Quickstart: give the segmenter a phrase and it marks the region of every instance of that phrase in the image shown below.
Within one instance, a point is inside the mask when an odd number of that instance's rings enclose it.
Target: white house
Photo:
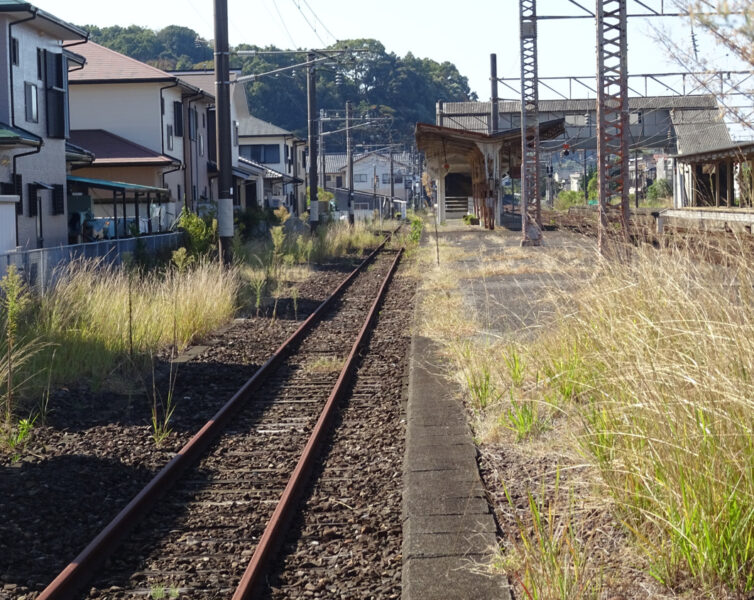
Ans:
[[[233,202],[236,209],[242,209],[253,203],[259,204],[264,197],[264,181],[267,171],[266,166],[240,152],[240,136],[245,122],[252,117],[249,112],[247,97],[244,85],[235,83],[236,72],[231,72],[230,107],[230,115],[232,127],[232,160],[234,184],[233,189]],[[215,95],[215,77],[213,71],[205,70],[195,71],[174,71],[173,75],[210,95]],[[216,147],[215,118],[214,106],[209,111],[209,134],[211,141],[209,158],[211,168],[217,168]],[[210,199],[217,198],[216,177],[210,190]]]
[[[391,157],[389,153],[369,152],[354,157],[353,166],[354,190],[364,192],[387,196],[391,195]],[[393,180],[392,189],[396,198],[403,200],[407,200],[411,186],[412,171],[410,157],[408,153],[393,154],[392,161]],[[344,184],[347,188],[347,165],[341,168]]]
[[[211,131],[211,107],[215,99],[211,95],[171,74],[89,41],[77,47],[77,51],[87,59],[86,67],[70,73],[71,123],[73,141],[78,145],[94,152],[96,158],[92,164],[74,171],[75,178],[122,182],[143,186],[142,197],[151,192],[155,195],[167,195],[169,199],[162,207],[161,222],[168,224],[176,218],[183,206],[195,211],[198,204],[211,198],[209,163],[210,145],[215,144]],[[113,217],[109,195],[113,192],[105,183],[101,188],[95,184],[90,190],[91,195],[100,199],[96,213]],[[138,199],[128,203],[128,217],[138,212]],[[122,188],[125,194],[142,188]]]
[[[303,149],[306,143],[289,131],[249,114],[239,121],[239,150],[242,157],[252,160],[265,166],[268,170],[264,180],[263,196],[257,198],[258,203],[262,201],[269,206],[284,204],[300,208],[305,198],[305,191],[302,185],[305,168],[305,161]]]
[[[83,41],[87,36],[86,32],[28,3],[17,0],[4,0],[0,5],[0,194],[3,198],[2,215],[4,225],[0,230],[0,249],[48,247],[67,243],[68,235],[66,203],[66,139],[69,134],[69,103],[68,70],[70,62],[80,62],[80,58],[65,49],[62,40]]]

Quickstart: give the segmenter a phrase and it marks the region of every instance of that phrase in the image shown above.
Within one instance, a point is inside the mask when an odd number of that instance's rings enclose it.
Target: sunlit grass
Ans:
[[[634,543],[628,554],[643,553],[647,574],[670,589],[697,589],[698,597],[725,598],[754,591],[754,294],[754,264],[734,244],[724,251],[717,247],[707,262],[697,241],[694,254],[680,247],[665,252],[646,247],[630,251],[628,261],[606,261],[591,252],[572,249],[558,257],[556,251],[539,249],[532,267],[530,251],[501,248],[500,254],[481,257],[474,267],[453,259],[453,250],[441,237],[441,266],[433,265],[435,248],[430,243],[424,250],[424,320],[422,332],[440,341],[475,414],[476,436],[483,442],[518,444],[532,452],[532,460],[541,459],[541,449],[547,446],[552,460],[585,461],[590,469],[590,504],[601,504]],[[507,339],[479,335],[488,317],[467,304],[454,282],[484,279],[557,270],[560,276],[549,281],[550,294],[531,301],[549,325],[517,337],[524,341],[513,348]],[[516,559],[526,561],[521,572],[558,573],[547,566],[554,552],[532,552],[545,529],[542,518],[549,506],[543,499],[530,506],[526,530],[540,535],[521,542]],[[571,505],[561,506],[553,530],[564,558],[573,559],[566,531],[582,527]],[[505,298],[489,298],[485,305],[505,307]],[[622,580],[614,564],[606,581]],[[525,597],[553,597],[542,588],[542,593]],[[593,576],[598,565],[586,569]]]

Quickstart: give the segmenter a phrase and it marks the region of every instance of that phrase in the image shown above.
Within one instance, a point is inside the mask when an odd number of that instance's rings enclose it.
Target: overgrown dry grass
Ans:
[[[156,354],[160,349],[173,345],[179,350],[231,319],[236,311],[240,280],[237,268],[227,269],[215,262],[202,261],[182,271],[174,268],[144,273],[139,271],[100,265],[93,261],[71,263],[61,274],[56,285],[40,298],[28,322],[28,328],[37,338],[51,343],[55,351],[54,361],[49,353],[41,353],[34,362],[39,369],[48,366],[52,369],[54,384],[85,378],[101,379],[121,364],[124,359]]]
[[[435,249],[430,245],[424,251],[426,303],[433,308],[423,331],[443,341],[474,414],[477,437],[484,444],[519,444],[533,461],[552,460],[549,474],[578,465],[559,501],[534,489],[519,491],[529,508],[499,507],[518,514],[520,528],[506,552],[505,563],[519,583],[524,598],[595,598],[601,593],[624,592],[633,586],[613,561],[601,562],[598,553],[580,551],[598,512],[609,515],[624,550],[626,573],[642,564],[647,578],[654,578],[668,590],[692,598],[748,597],[754,587],[754,393],[754,265],[733,245],[723,257],[716,249],[714,263],[679,247],[662,253],[650,248],[634,249],[628,262],[607,262],[590,253],[563,261],[549,250],[537,252],[542,271],[566,268],[570,277],[549,281],[550,294],[532,302],[549,325],[530,336],[479,336],[485,317],[466,306],[457,285],[459,274],[478,279],[521,272],[515,259],[509,272],[500,265],[511,256],[466,270],[451,260],[453,249],[441,243],[441,268],[431,268]]]

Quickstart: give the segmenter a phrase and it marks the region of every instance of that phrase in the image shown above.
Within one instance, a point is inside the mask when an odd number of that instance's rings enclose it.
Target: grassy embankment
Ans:
[[[230,320],[240,310],[273,304],[283,294],[296,298],[296,284],[310,275],[310,264],[364,251],[378,242],[378,236],[366,226],[351,227],[340,224],[320,227],[315,235],[284,235],[281,227],[272,227],[269,240],[236,245],[237,263],[226,269],[211,258],[214,235],[212,226],[195,217],[186,225],[191,234],[187,249],[175,253],[170,264],[147,270],[132,264],[125,267],[108,267],[91,262],[76,262],[65,268],[56,285],[40,297],[21,286],[15,312],[5,303],[0,311],[0,377],[0,400],[6,419],[3,436],[14,446],[23,441],[29,431],[19,437],[19,419],[26,416],[24,427],[30,428],[38,414],[45,415],[48,389],[70,383],[87,381],[96,386],[111,383],[116,388],[132,377],[134,370],[148,370],[154,356],[171,347],[178,351]],[[15,324],[12,337],[8,335],[9,314]],[[8,378],[9,356],[12,376]],[[8,352],[8,340],[13,348]]]
[[[650,597],[721,598],[748,597],[754,584],[754,265],[734,246],[715,265],[679,247],[662,253],[650,248],[633,249],[629,262],[609,262],[594,254],[557,248],[527,249],[507,248],[497,256],[480,257],[473,271],[460,266],[458,250],[444,245],[439,268],[433,267],[434,247],[425,250],[426,306],[433,307],[424,331],[441,339],[474,416],[474,428],[483,453],[519,462],[519,467],[499,474],[500,515],[512,525],[497,566],[509,573],[520,598],[563,599],[635,596]],[[539,327],[505,333],[496,340],[478,335],[487,325],[485,314],[468,309],[458,290],[459,275],[481,283],[492,275],[508,277],[517,272],[534,276],[541,271],[547,295],[533,301],[527,310],[539,313]],[[487,305],[504,311],[507,298],[492,298]],[[567,273],[566,280],[545,273]],[[526,482],[525,472],[538,474]]]

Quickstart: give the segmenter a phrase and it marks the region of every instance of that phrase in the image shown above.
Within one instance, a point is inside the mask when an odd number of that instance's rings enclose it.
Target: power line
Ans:
[[[307,0],[304,0],[304,2],[314,17],[322,26],[327,33],[337,42],[339,41],[337,37],[333,35],[331,31],[327,27],[324,22],[320,19],[313,9],[312,9]]]
[[[277,4],[277,0],[272,0],[273,5],[277,13],[281,23],[291,43],[294,48],[298,47],[290,32],[287,27],[280,11]]]
[[[324,40],[320,35],[316,28],[309,20],[301,8],[300,3],[301,2],[297,3],[296,0],[292,0],[293,4],[297,7],[299,11],[309,27],[310,27],[317,37],[323,46],[327,46],[327,44]]]

